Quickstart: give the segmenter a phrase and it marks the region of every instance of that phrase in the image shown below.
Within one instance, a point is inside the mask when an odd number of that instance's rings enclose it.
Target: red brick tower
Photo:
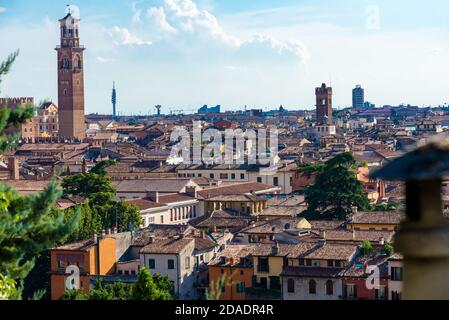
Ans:
[[[318,125],[327,124],[333,124],[332,105],[332,87],[327,87],[324,82],[320,88],[316,88],[316,101],[317,123]]]
[[[79,45],[79,19],[75,18],[70,11],[63,19],[59,20],[60,24],[60,30],[61,44],[56,48],[58,59],[58,92],[59,136],[65,139],[73,139],[82,141],[85,137],[84,90],[84,86],[83,55],[84,47]]]

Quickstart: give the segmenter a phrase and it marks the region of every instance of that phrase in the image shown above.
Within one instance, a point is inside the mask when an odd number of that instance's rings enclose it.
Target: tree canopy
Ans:
[[[365,194],[363,184],[356,178],[356,161],[351,153],[342,153],[332,159],[321,165],[312,165],[299,167],[299,172],[303,172],[306,176],[315,172],[317,176],[314,184],[305,188],[305,197],[308,204],[307,216],[312,219],[345,219],[352,209],[355,206],[361,209],[366,209],[369,205],[369,200]]]
[[[79,290],[66,290],[60,300],[133,300],[137,301],[142,300],[171,300],[172,298],[171,293],[173,289],[173,284],[169,281],[167,276],[162,276],[157,274],[151,275],[148,269],[144,268],[139,271],[137,282],[133,284],[126,284],[118,282],[108,285],[106,285],[100,280],[96,283],[95,288],[86,294]]]
[[[77,211],[81,211],[81,220],[78,228],[72,235],[71,240],[80,240],[88,238],[94,233],[98,233],[105,229],[117,227],[120,232],[127,231],[138,228],[142,224],[142,220],[139,209],[127,202],[120,200],[115,200],[116,191],[112,185],[112,181],[107,175],[106,168],[112,165],[116,165],[114,161],[103,161],[94,166],[89,172],[74,175],[64,178],[62,183],[64,196],[80,196],[85,198],[85,203],[76,207],[66,210],[66,218],[73,216]]]

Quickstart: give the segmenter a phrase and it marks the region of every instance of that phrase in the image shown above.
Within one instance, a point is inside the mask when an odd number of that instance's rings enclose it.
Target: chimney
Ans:
[[[355,230],[352,230],[352,240],[355,241],[356,239],[356,234]]]
[[[149,193],[149,197],[153,202],[158,203],[159,203],[159,192],[155,191]]]
[[[103,239],[106,235],[106,231],[104,228],[102,231],[101,237],[102,236]]]
[[[279,244],[277,241],[274,246],[272,248],[272,255],[276,255],[275,256],[279,254]]]
[[[352,208],[351,206],[351,210],[353,215],[358,213],[358,207],[357,206],[353,206]]]
[[[320,236],[322,239],[326,239],[326,231],[324,230],[320,230]]]
[[[196,198],[197,195],[196,188],[195,186],[187,186],[186,189],[186,194],[188,195]]]
[[[112,230],[113,229],[109,228],[107,230],[107,235],[111,235],[112,234]]]
[[[112,230],[113,235],[114,234],[117,234],[118,233],[118,229],[117,226],[114,226]]]
[[[93,233],[92,237],[92,241],[95,243],[99,242],[98,241],[98,237],[96,233]]]
[[[8,160],[8,168],[10,172],[10,179],[13,180],[18,180],[20,179],[19,162],[18,158],[14,157],[10,157]]]
[[[382,236],[379,240],[379,244],[381,245],[385,245],[385,240]]]
[[[86,159],[83,159],[81,169],[82,173],[86,173],[87,172]]]
[[[155,241],[155,236],[153,235],[152,234],[149,238],[149,243],[154,243]]]

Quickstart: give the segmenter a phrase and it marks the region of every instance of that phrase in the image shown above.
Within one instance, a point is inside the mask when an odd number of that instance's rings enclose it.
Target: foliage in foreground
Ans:
[[[163,276],[156,274],[152,276],[146,268],[144,268],[139,271],[137,282],[133,284],[126,284],[119,282],[113,283],[115,284],[106,285],[100,280],[97,282],[96,287],[87,294],[86,294],[79,290],[66,290],[60,300],[132,300],[136,301],[141,300],[171,300],[172,298],[170,293],[173,289],[173,284],[169,281],[167,276]]]
[[[23,196],[4,184],[0,184],[0,296],[6,299],[21,299],[24,280],[34,265],[37,257],[46,249],[64,241],[76,226],[78,217],[75,213],[68,221],[60,214],[55,215],[51,214],[51,209],[61,195],[58,190],[56,181],[52,181],[43,193],[34,195]],[[11,129],[17,129],[34,115],[34,109],[32,105],[28,105],[24,108],[20,106],[11,110],[5,106],[0,106],[0,153],[17,144],[19,135],[11,133]],[[3,75],[7,74],[18,55],[17,51],[8,57],[6,61],[0,64],[0,82]]]

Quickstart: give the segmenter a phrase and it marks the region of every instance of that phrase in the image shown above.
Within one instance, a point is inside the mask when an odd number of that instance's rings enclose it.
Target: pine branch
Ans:
[[[8,57],[5,61],[0,64],[0,83],[1,85],[2,77],[2,76],[7,74],[9,71],[12,65],[19,54],[19,50],[17,50],[8,56]]]

